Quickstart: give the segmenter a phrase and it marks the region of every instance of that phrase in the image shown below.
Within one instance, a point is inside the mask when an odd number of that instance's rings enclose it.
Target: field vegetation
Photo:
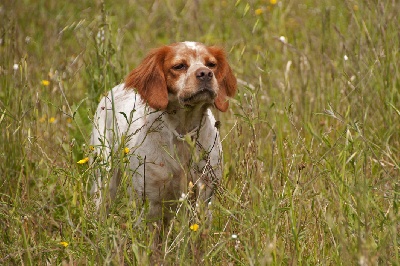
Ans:
[[[7,0],[0,3],[0,265],[146,265],[154,263],[169,265],[400,265],[400,44],[399,25],[400,2],[395,0],[241,0],[233,1],[213,0],[61,1]],[[160,249],[154,250],[154,231],[138,220],[140,209],[131,202],[124,186],[108,213],[103,206],[98,213],[89,192],[96,165],[83,159],[92,155],[89,139],[94,111],[102,95],[117,84],[136,66],[150,49],[185,39],[223,46],[239,82],[238,92],[227,113],[216,115],[221,124],[224,152],[224,176],[212,205],[213,223],[207,227],[202,216],[193,214],[190,203],[181,201],[181,210],[164,234]]]

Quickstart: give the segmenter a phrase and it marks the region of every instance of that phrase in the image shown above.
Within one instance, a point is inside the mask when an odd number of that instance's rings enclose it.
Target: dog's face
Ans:
[[[152,107],[156,109],[165,109],[168,105],[169,101],[179,101],[180,104],[186,106],[194,106],[200,104],[214,104],[216,108],[222,111],[226,111],[229,105],[227,97],[233,97],[236,91],[236,80],[227,61],[223,50],[217,47],[208,47],[201,43],[189,42],[182,42],[162,47],[152,51],[143,61],[140,65],[129,74],[125,82],[126,88],[135,88],[144,100]]]
[[[164,63],[164,72],[168,91],[177,97],[180,102],[185,105],[195,105],[199,103],[213,103],[219,90],[218,83],[214,73],[218,70],[217,60],[215,57],[204,45],[196,43],[178,43],[165,58]]]

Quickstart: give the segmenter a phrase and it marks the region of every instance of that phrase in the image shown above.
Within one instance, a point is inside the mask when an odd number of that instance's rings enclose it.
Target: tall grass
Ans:
[[[99,2],[30,1],[2,1],[0,8],[0,225],[0,264],[9,265],[77,264],[122,264],[143,265],[155,262],[167,264],[246,265],[288,264],[295,265],[343,265],[400,264],[399,251],[400,83],[399,26],[396,19],[400,9],[398,1],[342,1],[336,0],[310,1],[161,1]],[[182,202],[182,210],[165,233],[159,252],[151,248],[155,233],[138,220],[139,212],[123,187],[109,214],[95,211],[94,204],[88,192],[94,165],[76,163],[91,154],[88,142],[94,109],[103,94],[121,81],[152,47],[183,40],[192,40],[224,46],[240,83],[238,95],[233,99],[229,113],[216,115],[222,123],[225,168],[223,180],[212,206],[214,219],[210,229],[201,218],[190,216],[190,205]],[[196,231],[189,229],[194,222],[200,226]]]

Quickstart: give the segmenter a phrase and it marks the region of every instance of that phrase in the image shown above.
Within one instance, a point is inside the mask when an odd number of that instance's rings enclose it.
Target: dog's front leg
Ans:
[[[205,217],[210,223],[212,216],[210,208],[213,198],[213,196],[220,182],[222,175],[222,166],[219,164],[212,166],[209,159],[204,161],[200,162],[196,171],[192,171],[193,181],[196,188],[195,191],[196,201],[196,209],[197,213],[204,213],[207,215],[200,215],[200,217]]]

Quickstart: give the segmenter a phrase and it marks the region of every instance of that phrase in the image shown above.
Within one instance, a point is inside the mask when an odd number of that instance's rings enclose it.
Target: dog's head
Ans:
[[[214,104],[217,109],[223,112],[227,110],[229,105],[228,97],[234,97],[237,87],[237,82],[227,61],[224,51],[220,48],[213,46],[205,46],[204,44],[193,42],[181,42],[158,48],[151,51],[141,63],[138,67],[133,70],[127,77],[125,81],[125,87],[136,89],[144,101],[151,107],[155,109],[162,110],[167,108],[169,101],[179,101],[180,104],[186,106],[194,106],[200,104]]]

